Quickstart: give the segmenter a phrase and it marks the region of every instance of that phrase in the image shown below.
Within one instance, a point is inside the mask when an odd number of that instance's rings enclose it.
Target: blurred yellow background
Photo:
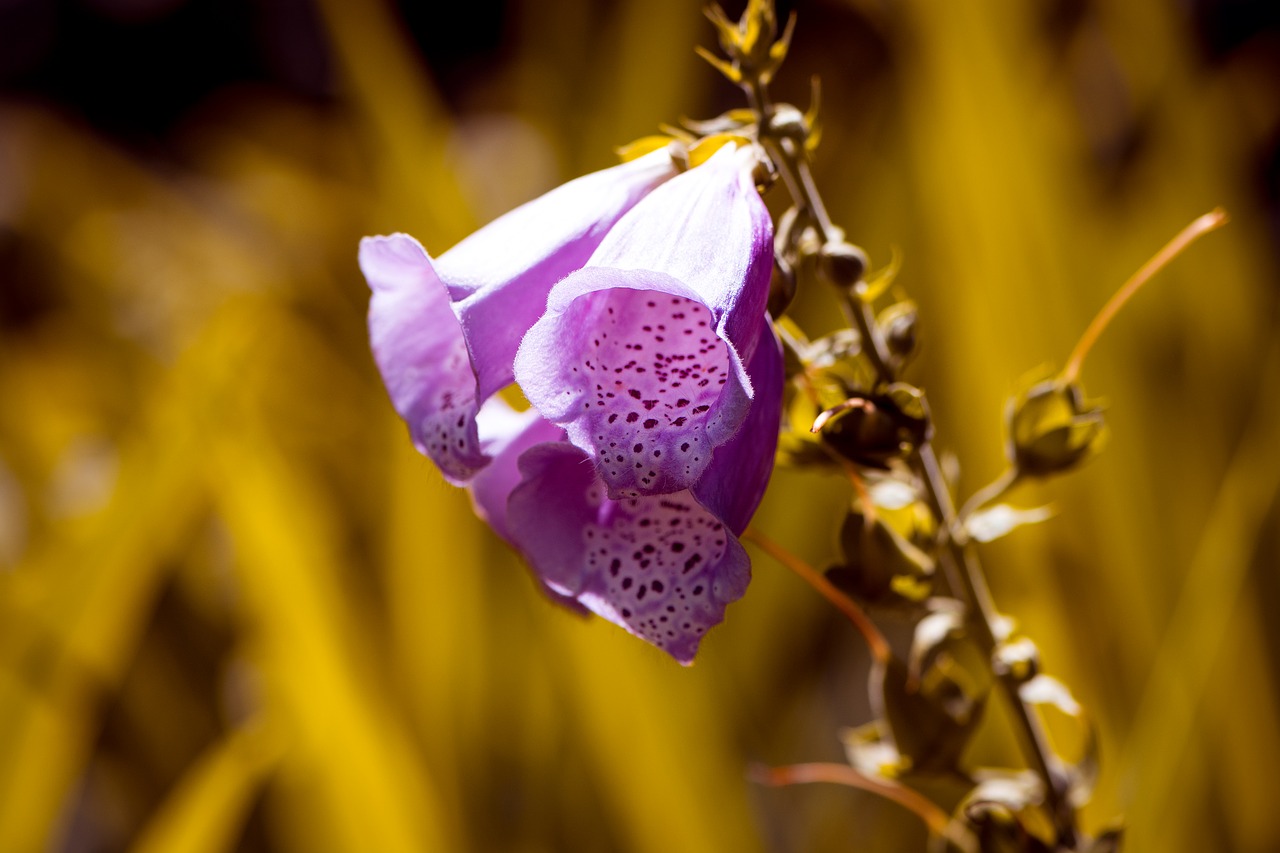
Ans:
[[[824,601],[756,551],[754,583],[688,670],[601,620],[584,621],[543,601],[523,568],[409,443],[382,390],[364,338],[366,288],[354,261],[361,235],[407,230],[437,254],[481,223],[571,177],[612,163],[612,148],[683,116],[706,117],[739,105],[736,93],[692,54],[714,34],[691,0],[517,0],[483,3],[455,25],[439,4],[285,0],[221,4],[197,0],[16,0],[0,5],[0,763],[0,851],[809,851],[922,849],[923,833],[913,817],[862,792],[818,786],[766,791],[746,781],[747,764],[841,759],[837,730],[866,721],[866,649]],[[931,394],[941,447],[960,459],[962,496],[1000,472],[1002,402],[1029,370],[1061,360],[1107,295],[1186,222],[1221,203],[1234,217],[1142,292],[1096,348],[1082,376],[1089,392],[1109,399],[1109,449],[1074,477],[1014,495],[1026,505],[1052,501],[1058,517],[984,549],[998,604],[1039,642],[1047,669],[1068,682],[1100,726],[1102,774],[1086,825],[1127,818],[1130,851],[1280,851],[1280,626],[1280,336],[1277,331],[1280,135],[1280,35],[1267,2],[815,0],[795,3],[799,29],[777,92],[805,106],[810,73],[824,80],[824,139],[814,167],[833,215],[879,266],[902,251],[901,285],[921,306],[924,349],[913,376]],[[776,476],[755,525],[821,567],[835,557],[835,528],[847,497],[840,483],[784,470]],[[979,763],[1014,760],[998,713],[969,753]],[[832,328],[834,314],[820,294],[804,294],[796,311],[813,332]]]

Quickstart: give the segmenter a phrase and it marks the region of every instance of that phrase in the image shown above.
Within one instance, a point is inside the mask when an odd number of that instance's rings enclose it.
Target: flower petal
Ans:
[[[519,549],[508,528],[508,501],[511,493],[522,480],[517,460],[525,451],[540,444],[554,442],[564,443],[565,437],[562,429],[546,421],[533,409],[518,413],[500,397],[493,397],[482,406],[477,417],[477,424],[483,451],[492,457],[492,462],[475,476],[467,487],[476,514],[510,545]],[[534,576],[543,592],[555,602],[581,615],[589,613],[585,607],[574,598],[550,586],[534,571]]]
[[[365,238],[360,245],[359,264],[372,290],[368,319],[372,351],[395,409],[407,423],[415,448],[432,459],[451,482],[463,483],[488,462],[481,450],[475,424],[476,410],[475,381],[467,348],[444,286],[421,245],[409,235],[397,234],[386,237]]]
[[[722,621],[726,604],[741,596],[749,576],[749,560],[745,551],[722,521],[700,504],[689,491],[611,501],[584,452],[570,444],[538,444],[519,459],[524,481],[512,492],[508,507],[508,526],[513,538],[551,590],[573,597],[599,615],[660,648],[685,665],[692,662],[705,631]]]
[[[784,364],[781,346],[768,321],[761,319],[765,329],[761,335],[761,341],[747,368],[755,393],[747,418],[732,439],[716,449],[712,462],[692,490],[700,502],[720,518],[736,535],[744,532],[763,496],[773,469],[781,420],[784,385]]]
[[[611,230],[587,265],[552,288],[545,315],[529,330],[516,356],[515,375],[527,397],[548,419],[565,427],[572,443],[590,453],[613,498],[677,491],[691,486],[708,466],[715,448],[732,438],[746,415],[753,390],[742,361],[752,357],[760,339],[772,262],[771,223],[752,181],[744,154],[726,148],[706,163],[656,188]]]
[[[522,480],[517,460],[525,451],[538,444],[564,441],[564,430],[543,419],[535,409],[518,412],[499,397],[493,397],[482,406],[476,419],[483,451],[492,458],[492,462],[475,476],[469,485],[470,496],[477,515],[488,523],[504,540],[514,544],[507,525],[507,502],[511,493]]]
[[[463,240],[439,258],[436,267],[458,304],[457,310],[476,369],[479,399],[484,399],[513,381],[512,364],[522,336],[544,312],[550,288],[567,274],[583,266],[616,223],[647,194],[676,173],[669,153],[661,149],[639,159],[577,178],[508,213]]]
[[[587,260],[611,227],[649,191],[675,173],[669,155],[662,150],[637,160],[579,178],[497,219],[433,261],[413,238],[403,234],[365,239],[361,244],[360,265],[373,291],[369,315],[370,335],[375,357],[397,412],[406,420],[416,447],[435,462],[450,481],[461,486],[487,463],[474,423],[479,403],[512,380],[512,362],[521,336],[543,311],[551,285]]]

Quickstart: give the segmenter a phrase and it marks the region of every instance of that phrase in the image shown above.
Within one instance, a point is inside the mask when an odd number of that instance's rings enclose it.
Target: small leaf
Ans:
[[[806,152],[812,154],[820,144],[822,133],[822,125],[820,121],[821,93],[821,87],[820,78],[815,75],[811,79],[811,98],[810,105],[804,116],[806,126],[810,129],[805,141]]]
[[[711,158],[714,154],[727,145],[744,145],[749,144],[749,140],[744,137],[728,133],[721,133],[702,138],[689,147],[688,155],[689,167],[695,167],[701,165]]]
[[[927,658],[950,639],[964,636],[964,607],[960,602],[953,599],[936,598],[930,602],[932,611],[917,622],[907,660],[908,676],[908,685],[918,683]]]
[[[630,162],[669,145],[674,141],[672,137],[663,135],[654,134],[640,138],[617,148],[616,152],[622,162]]]
[[[740,35],[736,23],[729,19],[721,8],[715,4],[710,4],[704,9],[704,13],[716,29],[718,39],[723,49],[732,56],[737,50],[740,43]]]
[[[1040,674],[1019,686],[1019,695],[1025,702],[1040,706],[1051,706],[1072,718],[1080,726],[1083,736],[1083,744],[1080,750],[1080,757],[1069,766],[1071,777],[1071,802],[1078,807],[1087,803],[1097,778],[1098,768],[1098,740],[1095,726],[1065,684],[1051,676]]]
[[[861,299],[867,302],[873,302],[886,291],[896,278],[901,268],[902,259],[899,251],[894,247],[891,251],[891,257],[888,265],[874,273],[868,278],[858,284],[858,294]]]
[[[694,51],[702,58],[710,64],[731,82],[736,85],[742,83],[742,75],[736,66],[716,56],[700,46],[696,46]]]
[[[1000,642],[993,654],[993,670],[998,677],[1009,677],[1020,684],[1030,681],[1040,674],[1039,651],[1034,642],[1025,636],[1009,642]]]
[[[876,720],[859,727],[840,731],[839,736],[844,746],[848,763],[863,774],[895,779],[910,768],[910,762],[901,755],[888,734],[883,720]]]
[[[883,476],[874,478],[868,477],[868,492],[874,505],[878,508],[889,510],[899,510],[910,506],[919,500],[919,495],[915,486],[911,483],[893,476]]]
[[[702,120],[681,119],[681,125],[693,132],[701,136],[741,130],[745,128],[754,127],[757,121],[757,115],[754,111],[747,109],[732,109],[712,119]]]
[[[1048,704],[1073,717],[1079,717],[1084,711],[1062,682],[1050,676],[1041,674],[1025,683],[1019,688],[1019,694],[1026,703],[1041,705]]]
[[[1055,513],[1049,506],[1030,509],[1020,509],[1007,504],[996,504],[973,513],[965,523],[966,530],[971,538],[979,542],[986,543],[1004,536],[1018,527],[1043,521],[1051,517]]]

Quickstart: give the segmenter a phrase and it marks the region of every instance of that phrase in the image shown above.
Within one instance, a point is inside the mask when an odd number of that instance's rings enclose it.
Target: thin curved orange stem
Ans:
[[[855,626],[863,636],[874,659],[881,664],[888,661],[890,654],[889,646],[883,635],[858,604],[833,585],[820,573],[804,561],[758,531],[750,527],[740,538],[754,544],[770,556],[799,576],[844,614]]]
[[[1077,379],[1085,357],[1115,316],[1142,287],[1148,281],[1178,255],[1200,237],[1221,227],[1229,221],[1229,216],[1223,208],[1219,207],[1195,220],[1187,226],[1136,272],[1108,301],[1093,320],[1072,351],[1062,375],[1063,380],[1067,383],[1072,383]]]
[[[973,837],[951,821],[947,814],[934,803],[914,790],[898,783],[865,775],[851,766],[834,763],[804,763],[778,767],[753,767],[751,776],[755,781],[773,786],[783,786],[808,783],[828,783],[839,784],[871,792],[897,803],[917,815],[934,835],[944,837],[969,853],[976,853],[977,849]]]

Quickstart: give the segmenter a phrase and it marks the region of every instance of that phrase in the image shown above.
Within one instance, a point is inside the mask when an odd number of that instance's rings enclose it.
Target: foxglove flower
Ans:
[[[714,449],[734,436],[749,409],[753,390],[745,367],[761,339],[773,258],[771,220],[753,182],[754,151],[726,146],[701,165],[658,187],[612,228],[584,266],[552,287],[545,313],[525,335],[515,361],[515,378],[529,400],[551,421],[564,427],[571,442],[591,456],[612,499],[688,489],[710,465]]]
[[[410,236],[365,239],[360,263],[373,290],[369,325],[374,353],[395,407],[408,424],[415,442],[456,484],[469,484],[476,511],[526,557],[548,594],[571,607],[594,611],[689,663],[706,629],[722,620],[725,605],[743,595],[750,563],[737,539],[758,504],[771,471],[781,407],[782,361],[765,309],[772,263],[771,221],[751,178],[756,152],[728,147],[674,178],[665,152],[572,183],[505,216],[433,261]],[[518,414],[492,394],[514,378],[535,408]]]
[[[433,460],[452,483],[463,484],[489,462],[478,437],[475,416],[484,400],[512,381],[512,361],[522,336],[544,311],[549,290],[559,280],[584,264],[618,220],[652,189],[676,174],[669,153],[660,150],[643,158],[579,178],[495,220],[433,260],[413,238],[403,234],[363,239],[358,260],[373,292],[368,316],[372,350],[395,408],[408,425],[415,447]]]
[[[564,430],[541,417],[535,409],[517,415],[499,399],[491,400],[480,413],[481,437],[495,461],[472,481],[471,492],[479,515],[525,556],[547,592],[563,603],[582,606],[662,649],[684,664],[691,663],[706,631],[723,620],[725,607],[744,593],[750,576],[750,562],[738,539],[759,504],[772,469],[781,412],[783,368],[780,348],[761,316],[761,337],[748,368],[756,398],[738,432],[713,452],[711,462],[690,489],[610,500],[604,483],[585,451],[563,440]]]

